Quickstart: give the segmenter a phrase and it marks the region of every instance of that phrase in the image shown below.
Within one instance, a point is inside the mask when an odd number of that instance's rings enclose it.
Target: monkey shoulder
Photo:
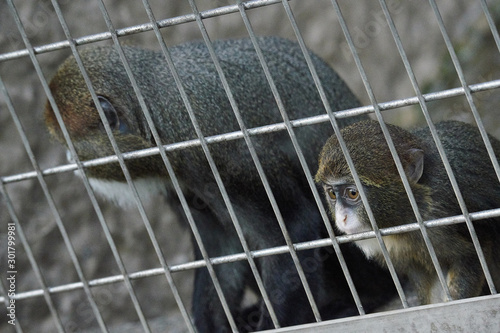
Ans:
[[[498,208],[500,203],[500,185],[479,130],[472,125],[457,121],[446,121],[435,124],[436,130],[447,158],[458,184],[459,188],[470,212],[487,209]],[[430,131],[427,127],[411,132],[425,143],[424,155],[425,154],[423,183],[432,189],[434,205],[437,211],[442,211],[461,213],[442,160]],[[499,141],[490,136],[490,141],[498,158],[500,151]],[[446,198],[441,194],[448,193]]]
[[[477,169],[477,162],[483,167],[484,162],[490,163],[484,142],[478,129],[472,125],[457,121],[443,121],[435,125],[436,131],[443,148],[452,167],[457,169],[457,171],[464,171]],[[429,128],[427,127],[411,131],[425,146],[424,152],[427,156],[432,155],[437,163],[442,164],[436,144]],[[500,153],[500,148],[498,140],[490,136],[489,137],[496,153]],[[470,159],[474,159],[474,163],[470,163]]]

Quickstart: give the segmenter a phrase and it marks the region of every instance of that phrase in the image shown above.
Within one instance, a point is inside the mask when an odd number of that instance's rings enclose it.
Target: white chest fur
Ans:
[[[105,180],[94,178],[89,178],[89,182],[96,193],[117,204],[123,207],[131,206],[136,204],[133,193],[128,183],[124,182]],[[158,177],[151,177],[149,178],[143,178],[134,180],[133,182],[142,202],[146,201],[151,197],[161,194],[166,194],[166,180]]]
[[[98,195],[102,196],[118,205],[125,207],[136,205],[133,192],[128,183],[111,180],[108,180],[96,178],[89,178],[89,182],[93,189]],[[154,196],[161,194],[166,194],[167,184],[168,180],[158,177],[147,177],[133,180],[134,185],[142,202],[144,202]],[[68,149],[66,152],[66,157],[69,162],[74,162],[74,161]],[[80,171],[76,170],[75,175],[82,177]]]
[[[381,255],[382,253],[380,245],[376,238],[371,238],[369,239],[361,240],[355,242],[358,247],[364,252],[367,258],[372,258],[379,253]],[[389,253],[396,255],[401,252],[401,246],[393,237],[389,236],[385,236],[383,239],[385,245]]]
[[[381,249],[377,239],[373,238],[369,239],[368,239],[357,241],[355,242],[357,246],[361,249],[368,259],[369,258],[373,258],[376,254],[381,253]]]

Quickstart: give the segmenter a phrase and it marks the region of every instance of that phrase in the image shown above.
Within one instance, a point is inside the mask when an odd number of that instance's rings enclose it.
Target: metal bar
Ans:
[[[208,162],[229,213],[234,225],[241,232],[238,221],[228,195],[226,191],[220,175],[206,143],[205,138],[197,121],[188,97],[185,91],[170,54],[165,43],[158,29],[155,30],[160,45],[175,82],[185,106],[203,151]],[[237,327],[228,305],[217,277],[211,263],[210,258],[203,244],[202,240],[184,196],[176,178],[173,183],[187,217],[196,242],[199,247],[202,256],[204,260],[215,289],[232,330],[237,332]],[[141,106],[158,145],[160,145],[160,140],[143,99],[138,89],[136,89]],[[169,173],[173,170],[167,160],[166,155],[162,156]],[[128,74],[131,81],[135,81],[132,74]],[[126,60],[123,56],[122,61],[125,66]],[[160,153],[166,154],[160,148]],[[116,48],[120,48],[118,42]]]
[[[499,182],[500,180],[500,168],[487,134],[472,98],[470,91],[467,87],[464,75],[457,56],[455,52],[436,3],[432,0],[429,0],[439,26],[442,35],[456,70],[468,101],[470,107],[475,119],[489,155],[495,168]],[[473,225],[470,219],[468,210],[453,172],[442,147],[436,139],[436,143],[454,191],[461,209],[466,219],[466,223],[485,276],[489,288],[492,294],[496,294],[496,289],[483,252]]]
[[[366,194],[348,151],[346,144],[339,132],[335,132],[336,136],[343,152],[360,195],[377,240],[380,246],[382,253],[401,300],[403,307],[408,308],[408,303],[404,291],[391,260],[387,249],[371,209],[368,202]],[[367,80],[366,75],[348,29],[344,18],[340,8],[336,0],[331,0],[334,7],[342,29],[350,49],[359,72],[362,78],[366,90],[370,97],[375,112],[380,111],[374,97],[370,86]],[[381,125],[384,123],[379,120]]]
[[[250,21],[240,0],[238,0],[239,10],[245,26],[256,52],[258,58],[278,107],[299,160],[308,182],[316,199],[317,193],[314,193],[316,188],[306,161],[292,127],[286,110],[268,67],[267,63],[259,46],[257,41],[256,36]],[[280,227],[291,256],[314,315],[316,321],[321,321],[321,317],[320,313],[299,259],[295,250],[289,234],[284,224],[280,222]]]
[[[175,300],[190,332],[194,332],[194,328],[174,281],[169,268],[157,239],[138,193],[131,176],[122,159],[120,163],[126,179],[131,189],[139,212],[158,259],[162,268]],[[103,2],[100,0],[99,5],[102,14],[110,32],[111,32],[113,41],[122,61],[135,93],[143,110],[147,109],[141,92],[134,77],[118,40],[118,37]],[[107,134],[116,152],[120,153],[115,139],[110,129]],[[149,121],[150,126],[154,129],[149,113],[146,110],[145,114]],[[150,7],[146,0],[143,4],[149,15]],[[91,91],[92,96],[97,106],[97,95],[95,95],[95,91]],[[145,317],[142,325],[147,325]],[[161,149],[160,154],[165,153]],[[102,113],[101,118],[105,119]],[[157,146],[161,147],[160,142]]]
[[[448,301],[452,299],[446,280],[445,275],[439,262],[433,245],[428,235],[427,230],[423,224],[423,220],[405,172],[401,162],[386,126],[383,122],[383,118],[379,110],[377,116],[377,117],[382,127],[383,132],[390,149],[392,155],[406,191],[416,218],[427,249],[430,256],[446,298]],[[387,22],[398,49],[406,70],[419,100],[419,103],[425,116],[429,126],[433,128],[433,124],[428,112],[413,71],[410,65],[403,48],[402,43],[386,4],[384,0],[379,1],[387,21]],[[374,102],[375,97],[372,94]]]
[[[310,72],[319,94],[335,133],[340,131],[337,122],[325,93],[323,86],[320,80],[305,43],[289,4],[287,0],[283,0],[282,3],[285,9],[285,11],[291,24],[307,64]],[[345,277],[354,300],[359,312],[361,315],[365,314],[364,309],[350,273],[334,233],[332,225],[321,200],[316,201],[329,236],[332,241],[333,247],[340,264],[343,273]],[[316,192],[318,191],[313,191],[319,200],[319,196]]]
[[[462,214],[423,222],[426,228],[432,228],[463,223],[465,223],[465,218]],[[379,229],[382,236],[392,235],[407,232],[417,231],[421,227],[415,222],[399,226]],[[321,247],[332,246],[332,240],[328,238],[298,243],[294,243],[294,248],[298,251],[308,250]],[[370,231],[356,234],[337,236],[336,241],[341,244],[362,240],[376,238],[375,231]],[[251,251],[252,258],[259,258],[267,256],[288,253],[288,247],[285,245],[276,247],[259,250]],[[180,272],[205,267],[206,263],[202,260],[199,260],[176,265],[169,267],[172,273]],[[239,253],[225,256],[211,258],[211,264],[216,265],[246,260],[246,253]],[[164,268],[156,268],[130,273],[128,277],[133,280],[164,274]],[[106,285],[119,282],[123,282],[123,275],[115,275],[88,281],[90,287]],[[80,281],[73,283],[47,288],[48,292],[52,294],[82,289],[83,285]],[[500,217],[500,208],[485,211],[470,213],[471,220],[474,221],[491,218]],[[15,299],[20,300],[43,296],[44,292],[42,288],[29,291],[21,292],[16,294]],[[6,297],[0,297],[0,302],[4,302]]]
[[[72,38],[62,15],[57,15],[62,26],[66,36],[70,44],[73,55],[91,95],[102,121],[107,134],[118,159],[124,175],[129,185],[132,192],[143,221],[147,220],[142,204],[132,180],[116,142],[112,136],[112,132],[91,83],[82,61],[76,49],[76,46]],[[106,237],[114,255],[120,270],[125,278],[124,282],[144,331],[151,332],[147,321],[129,278],[128,278],[124,264],[116,248],[110,233],[106,233]],[[99,1],[99,6],[106,23],[113,39],[117,37],[110,21],[103,3]],[[94,198],[94,192],[90,189],[89,181],[85,173],[82,173],[82,178],[92,201]],[[74,159],[78,162],[78,157],[73,147],[72,153]],[[101,223],[104,230],[109,229],[102,219]],[[62,119],[58,119],[60,126],[64,126]],[[71,138],[65,138],[72,147]],[[54,6],[57,7],[57,2]],[[56,114],[60,112],[58,110]]]
[[[27,257],[33,270],[36,279],[40,284],[42,289],[39,289],[39,296],[43,296],[45,301],[47,304],[50,312],[56,323],[56,327],[59,332],[63,331],[62,323],[51,296],[49,289],[39,266],[33,254],[31,247],[28,242],[21,224],[18,218],[11,200],[3,183],[0,180],[0,197],[2,197],[7,207],[7,210],[11,218],[15,225],[16,231],[16,236],[20,241],[24,248]],[[2,296],[0,298],[2,302],[8,305],[10,301],[10,297]],[[19,326],[18,332],[22,331],[19,322],[18,314],[16,314],[16,323],[15,327]],[[17,299],[19,292],[17,291],[12,299]],[[2,286],[2,294],[7,295],[3,289],[3,283]],[[4,89],[3,82],[2,83],[2,89]]]
[[[190,22],[194,22],[196,18],[194,14],[187,14],[154,22],[158,28],[164,28]],[[238,5],[230,5],[200,12],[201,18],[205,19],[238,12]],[[112,39],[112,34],[108,31],[104,32],[85,36],[73,39],[76,46]],[[132,26],[116,30],[117,36],[122,37],[153,30],[153,23],[148,23]],[[34,47],[35,54],[39,54],[69,48],[71,43],[67,40]],[[16,51],[0,54],[0,62],[16,59],[23,57],[29,56],[29,50],[25,49]],[[282,0],[254,0],[244,2],[245,9],[249,9],[258,8],[278,3]]]
[[[463,71],[455,51],[447,34],[442,18],[437,20],[441,22],[439,24],[442,34],[445,32],[446,36],[443,35],[448,49],[462,86],[464,88],[465,94],[478,128],[480,132],[498,179],[500,182],[500,166],[496,155],[493,149],[487,133],[471,94],[471,92],[467,85]],[[481,0],[481,4],[489,25],[491,31],[497,46],[500,52],[500,36],[487,7],[485,0]],[[436,9],[435,13],[440,13],[436,5],[432,7]]]
[[[500,53],[500,38],[498,30],[490,12],[487,5],[486,0],[481,0],[481,5],[491,31],[495,41],[497,47]]]
[[[466,97],[477,125],[496,174],[500,183],[500,166],[496,155],[494,151],[485,128],[473,99],[471,92],[467,85],[464,74],[455,51],[448,36],[443,35],[448,49],[462,86],[464,89]],[[487,19],[489,26],[500,52],[500,39],[498,31],[492,22],[492,18],[489,12],[484,0],[480,1]],[[447,32],[441,18],[437,20],[441,22],[439,24],[442,34]],[[435,14],[440,13],[434,1]]]
[[[225,204],[228,209],[228,212],[234,225],[239,225],[239,223],[220,175],[209,150],[204,136],[199,125],[186,93],[184,89],[169,53],[164,51],[165,56],[179,90],[193,126],[211,170],[215,178],[216,182]],[[212,265],[210,257],[208,255],[201,239],[201,235],[199,233],[194,236],[204,260],[207,264],[208,271],[213,282],[218,296],[221,301],[225,313],[232,330],[237,332],[237,327],[226,300],[219,282]],[[198,230],[193,219],[190,223],[192,230],[197,232]],[[185,209],[189,209],[186,202]]]
[[[425,102],[432,101],[464,95],[464,88],[454,88],[446,90],[422,95]],[[389,110],[406,106],[414,105],[419,103],[418,96],[379,103],[378,106],[381,111]],[[341,111],[335,111],[335,118],[340,119],[374,112],[374,106],[370,105]],[[312,125],[330,121],[329,115],[324,115],[314,116],[289,121],[293,127],[298,127]],[[250,136],[285,130],[287,126],[283,123],[278,123],[247,129]],[[237,131],[228,133],[206,137],[207,144],[211,144],[244,138],[242,131]],[[0,179],[6,184],[36,178],[36,172],[32,171],[8,176],[2,176]],[[125,160],[130,159],[154,155],[159,153],[159,148],[155,147],[121,154]],[[192,140],[165,145],[162,147],[168,152],[201,145],[199,138]],[[486,82],[469,86],[472,93],[480,92],[500,88],[500,79]],[[78,170],[77,163],[65,165],[49,168],[42,170],[42,175],[49,175]],[[105,157],[81,162],[83,167],[97,166],[113,162],[118,162],[118,158],[114,154],[113,156]]]
[[[89,90],[103,122],[105,129],[115,150],[114,150],[117,155],[121,166],[134,195],[134,197],[138,203],[138,208],[143,221],[147,221],[144,210],[140,202],[140,200],[124,162],[120,157],[120,152],[116,143],[110,134],[111,130],[98,100],[97,96],[93,90],[90,80],[80,58],[67,25],[57,4],[54,0],[53,4],[68,41],[70,42],[71,50],[87,85],[89,86]],[[129,279],[125,277],[124,282],[128,291],[143,328],[147,333],[150,329],[132,285]],[[120,269],[123,275],[126,276],[126,270],[121,260],[122,259],[116,261],[119,262]],[[112,36],[114,31],[112,26],[108,25],[108,28]],[[82,177],[88,183],[88,179],[85,173],[82,173]],[[106,23],[109,23],[109,19],[105,18]],[[109,244],[110,238],[107,238]]]
[[[188,0],[196,17],[196,21],[217,71],[220,79],[240,128],[246,144],[249,150],[252,159],[260,177],[273,210],[279,224],[284,228],[284,220],[281,213],[262,166],[252,141],[251,140],[234,97],[230,88],[215,51],[205,26],[202,20],[194,0]],[[258,270],[254,259],[251,255],[249,247],[239,226],[235,225],[235,228],[253,274],[265,305],[275,328],[281,327],[273,307],[263,283],[262,278]]]
[[[72,262],[80,280],[82,281],[85,293],[98,323],[103,331],[107,331],[106,327],[97,305],[91,292],[75,251],[57,208],[54,200],[42,175],[41,170],[35,157],[21,123],[14,109],[11,101],[4,86],[3,82],[1,82],[2,89],[4,93],[9,111],[19,133],[26,152],[37,175],[37,178],[59,230],[67,249]],[[15,21],[24,43],[29,51],[30,58],[41,81],[43,81],[43,73],[34,53],[33,49],[29,41],[18,13],[12,1],[8,1],[10,11]],[[63,325],[54,307],[52,302],[48,302],[53,318],[56,319],[56,326],[59,331],[64,331]]]
[[[126,272],[125,267],[105,220],[94,193],[90,185],[88,178],[84,176],[82,179],[83,182],[97,216],[114,257],[120,271],[124,277],[125,286],[129,294],[141,321],[146,331],[148,330],[147,323],[144,325],[145,319],[132,286]],[[73,160],[75,160],[81,174],[86,175],[82,167],[74,146],[66,127],[63,121],[57,105],[52,95],[48,84],[43,75],[39,75],[43,87],[47,96],[49,102],[53,110],[63,134],[65,140],[71,153]],[[78,65],[86,83],[89,87],[89,92],[93,92],[91,84],[80,58],[63,17],[58,15],[59,20],[70,45],[76,61]],[[102,118],[104,113],[99,103],[95,103],[100,114]],[[104,119],[104,125],[109,131],[109,124]],[[95,102],[98,101],[94,91],[93,97]],[[59,7],[56,2],[54,8]],[[120,157],[118,151],[118,157]]]

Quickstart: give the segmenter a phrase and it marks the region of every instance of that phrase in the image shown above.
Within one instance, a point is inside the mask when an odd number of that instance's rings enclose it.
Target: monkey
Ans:
[[[341,132],[378,227],[383,228],[398,226],[416,222],[416,218],[379,123],[373,120],[359,122],[343,128]],[[463,214],[460,207],[440,156],[428,127],[409,131],[393,125],[386,124],[410,185],[421,215],[424,221]],[[471,125],[456,121],[444,121],[435,125],[438,134],[469,212],[500,208],[500,184],[494,170],[478,129]],[[314,180],[322,185],[336,228],[347,235],[372,230],[372,226],[336,136],[328,138],[319,156],[319,168]],[[485,277],[466,225],[462,223],[426,229],[444,275],[450,295],[453,300],[477,296],[485,293],[486,287]],[[416,292],[420,304],[444,301],[446,294],[437,290],[438,277],[420,230],[383,236],[390,258],[398,275],[406,276]],[[495,217],[473,223],[496,287],[500,289],[500,266],[498,260],[500,253],[500,217]],[[372,238],[355,242],[366,256],[386,265],[378,242]],[[489,135],[497,160],[500,155],[500,141]]]
[[[329,237],[289,135],[285,130],[250,137],[293,243]],[[272,207],[245,141],[241,139],[210,144],[209,149],[250,249],[255,250],[284,245],[285,241]],[[209,256],[214,257],[243,252],[229,213],[202,148],[197,146],[166,152]],[[82,61],[121,152],[157,147],[118,53],[112,46],[96,46],[79,51]],[[198,138],[163,52],[125,45],[123,51],[143,96],[163,145],[192,140]],[[199,40],[168,48],[173,62],[203,135],[210,136],[241,130],[206,45]],[[284,122],[251,40],[247,38],[215,41],[213,46],[246,127],[251,128]],[[75,59],[71,56],[60,67],[50,83],[51,92],[80,159],[84,161],[115,154]],[[258,37],[258,42],[290,120],[325,114],[325,109],[298,43],[276,37]],[[290,255],[275,255],[256,259],[258,269],[281,327],[315,321],[305,293]],[[320,255],[324,249],[297,252],[301,263],[308,259],[315,261],[317,266],[305,274],[318,307],[330,317],[357,314],[356,308],[335,254]],[[164,195],[183,221],[186,217],[161,157],[157,155],[136,159],[126,159],[126,165],[141,196]],[[229,330],[229,324],[207,269],[196,269],[192,306],[194,324],[199,332],[224,332]],[[256,283],[247,261],[213,266],[233,317],[246,312],[240,305],[247,287],[254,291]],[[133,200],[118,162],[84,169],[91,185],[97,193],[124,207]],[[341,78],[319,57],[310,52],[310,56],[325,90],[327,100],[333,111],[357,107],[360,103]],[[312,126],[297,127],[294,131],[309,168],[315,168],[318,154],[323,144],[332,132],[331,124],[323,123]],[[379,274],[382,280],[388,279],[386,272],[370,262],[349,245],[342,248],[349,257],[352,253],[351,268]],[[264,303],[260,301],[255,307],[259,308],[254,325],[248,325],[243,317],[241,326],[260,330],[274,327]],[[51,136],[64,144],[64,140],[52,106],[47,102],[44,113],[45,123]],[[390,298],[390,292],[370,287],[361,297],[373,308]],[[368,118],[363,116],[339,119],[340,126]],[[194,241],[195,259],[203,259],[200,250]]]

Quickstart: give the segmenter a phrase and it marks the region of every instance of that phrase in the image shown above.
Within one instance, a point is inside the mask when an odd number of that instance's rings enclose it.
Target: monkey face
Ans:
[[[114,155],[115,151],[105,129],[104,124],[90,95],[86,96],[85,102],[81,102],[78,106],[70,105],[60,98],[60,95],[55,93],[54,96],[64,123],[72,140],[75,149],[80,160],[85,161]],[[107,98],[98,95],[98,100],[111,130],[118,149],[123,153],[152,147],[152,144],[137,134],[134,128],[130,128],[126,119]],[[139,160],[135,158],[126,162],[133,178],[139,178],[144,174],[150,174],[154,171],[162,174],[161,161],[158,156],[150,156]],[[119,163],[115,162],[88,168],[88,175],[93,178],[111,179],[125,181]],[[48,103],[45,112],[46,123],[52,136],[66,146],[66,142],[52,109]]]
[[[116,143],[118,150],[123,153],[155,147],[148,138],[142,125],[142,118],[137,117],[134,111],[140,109],[138,102],[132,95],[126,92],[132,89],[121,81],[126,82],[120,70],[111,73],[105,69],[112,66],[108,63],[110,48],[93,48],[82,52],[81,56],[97,96],[97,100],[93,99],[82,74],[79,69],[74,58],[70,57],[60,67],[50,84],[50,88],[61,119],[71,139],[79,159],[85,161],[115,155],[115,150],[112,140]],[[140,158],[126,159],[126,165],[133,179],[140,179],[151,175],[166,178],[166,171],[159,155],[153,155]],[[125,178],[118,162],[100,164],[87,168],[86,173],[90,178],[125,182]],[[45,122],[51,136],[65,145],[67,144],[55,112],[48,101],[45,108]],[[105,129],[104,120],[113,134],[111,139]],[[103,118],[99,115],[98,106],[102,110]]]
[[[339,183],[324,184],[324,189],[331,211],[332,216],[335,221],[337,228],[344,233],[349,234],[372,230],[367,223],[363,223],[363,217],[362,219],[363,207],[357,186],[351,183],[341,182]]]
[[[80,93],[84,101],[75,106],[74,103],[68,103],[55,91],[54,96],[63,121],[71,138],[79,159],[83,161],[115,155],[115,151],[105,129],[104,123],[100,117],[96,106],[89,93]],[[123,172],[118,162],[112,162],[86,168],[86,173],[93,189],[97,193],[121,206],[128,206],[135,203],[134,194],[127,183]],[[139,196],[143,201],[160,193],[165,193],[167,180],[161,158],[157,155],[135,159],[127,159],[125,162]],[[108,98],[98,94],[98,101],[119,150],[123,153],[151,147],[150,143],[137,134],[137,130],[130,126],[125,115],[116,108]],[[52,108],[48,103],[45,112],[46,123],[52,136],[64,144],[66,144]],[[67,149],[67,158],[69,162],[74,162],[73,158]],[[81,176],[81,170],[76,170],[76,175]]]
[[[407,223],[415,219],[406,191],[386,140],[378,122],[374,121],[366,121],[356,123],[345,128],[341,132],[349,153],[362,186],[375,221],[380,228],[390,227]],[[316,181],[324,186],[333,216],[339,229],[347,233],[361,232],[371,230],[371,222],[358,194],[352,174],[336,136],[332,136],[327,141],[320,155],[318,171],[316,175]],[[424,150],[422,144],[410,133],[392,125],[388,127],[394,142],[396,150],[414,194],[422,198],[426,195],[425,190],[419,182],[423,174],[424,162]]]

